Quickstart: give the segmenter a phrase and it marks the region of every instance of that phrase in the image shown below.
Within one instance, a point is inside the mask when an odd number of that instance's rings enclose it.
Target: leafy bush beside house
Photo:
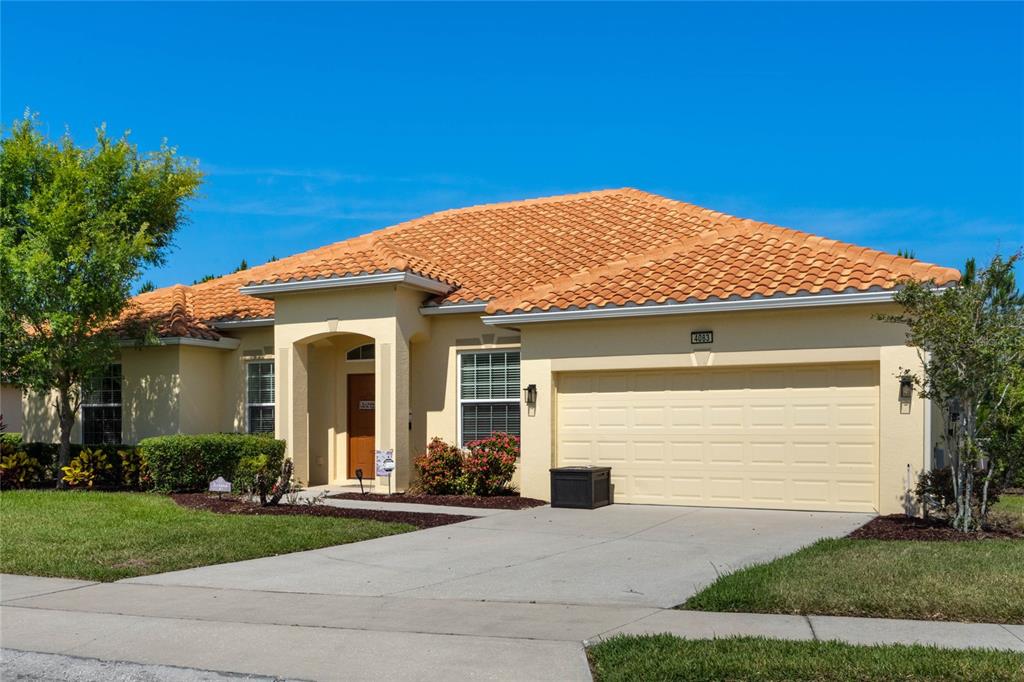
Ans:
[[[511,482],[520,452],[520,438],[504,433],[496,432],[487,438],[469,443],[465,450],[435,437],[428,446],[426,453],[415,461],[421,487],[425,493],[439,495],[464,494],[487,496],[506,494],[511,491]]]
[[[439,437],[435,437],[429,443],[425,454],[416,459],[414,463],[418,473],[420,484],[424,492],[437,495],[452,494],[462,494],[466,492],[466,482],[463,473],[463,452],[457,446],[449,444]]]
[[[480,496],[494,496],[506,492],[512,479],[520,452],[520,441],[519,437],[496,431],[488,438],[470,442],[463,464],[463,468],[472,494]]]
[[[0,463],[0,485],[5,488],[14,487],[32,487],[37,484],[63,478],[66,473],[57,468],[59,444],[38,442],[21,442],[20,438],[10,438],[19,434],[3,434],[4,438],[0,439],[0,451],[7,460],[7,464]],[[117,488],[144,489],[148,487],[145,475],[139,477],[141,462],[134,446],[113,444],[93,445],[71,444],[70,455],[72,460],[78,460],[84,452],[101,452],[111,465],[95,483],[105,488]],[[21,473],[8,475],[7,471],[29,460],[34,462],[27,476]],[[126,459],[131,463],[127,472],[124,467]],[[133,465],[136,470],[131,472]]]
[[[247,462],[239,469],[244,459],[266,457],[266,467],[272,471],[279,470],[284,459],[285,442],[264,436],[245,434],[206,434],[202,435],[176,435],[147,438],[139,442],[138,448],[146,459],[154,489],[165,492],[205,490],[211,480],[221,476],[234,483],[237,473],[248,476],[252,470],[251,462]]]

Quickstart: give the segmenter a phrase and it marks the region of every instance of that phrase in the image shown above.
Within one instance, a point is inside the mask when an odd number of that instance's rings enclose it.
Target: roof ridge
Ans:
[[[441,210],[378,229],[369,234],[388,234],[396,232],[400,232],[409,227],[442,217],[513,208],[523,206],[539,205],[563,203],[610,195],[636,193],[652,197],[658,196],[633,188],[623,187],[615,189],[605,189],[523,199],[479,204]]]

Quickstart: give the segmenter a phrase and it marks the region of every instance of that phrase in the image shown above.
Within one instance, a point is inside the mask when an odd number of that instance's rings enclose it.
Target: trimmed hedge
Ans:
[[[285,442],[267,436],[246,434],[203,434],[162,436],[143,439],[137,446],[147,461],[154,488],[159,491],[178,492],[206,490],[210,481],[220,476],[233,482],[235,491],[241,489],[236,483],[236,472],[244,477],[250,476],[251,460],[266,457],[266,466],[272,472],[278,472],[284,459]]]

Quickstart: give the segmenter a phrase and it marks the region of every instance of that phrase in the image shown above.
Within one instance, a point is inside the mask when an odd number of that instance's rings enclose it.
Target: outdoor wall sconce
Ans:
[[[525,401],[528,406],[532,407],[536,407],[537,395],[537,388],[536,384],[531,384],[523,389],[525,396]]]
[[[899,377],[900,384],[899,393],[899,400],[903,403],[907,403],[911,401],[913,396],[913,377],[909,374],[904,374]]]

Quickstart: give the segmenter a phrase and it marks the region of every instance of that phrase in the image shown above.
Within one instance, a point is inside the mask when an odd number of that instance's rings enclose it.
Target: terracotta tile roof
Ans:
[[[582,270],[537,287],[492,301],[486,309],[487,313],[585,309],[613,306],[695,302],[809,294],[893,289],[904,279],[930,280],[940,285],[958,281],[961,273],[954,269],[937,266],[772,225],[732,218],[691,238],[597,268]]]
[[[161,338],[178,337],[213,340],[222,337],[197,315],[195,307],[195,295],[191,288],[179,284],[136,296],[121,318],[121,327],[126,336],[136,336],[135,331],[141,326],[151,326],[156,335]]]
[[[901,277],[932,279],[944,283],[960,278],[958,272],[799,232],[739,218],[632,189],[620,189],[471,207],[440,212],[190,287],[173,287],[187,290],[186,307],[195,325],[218,321],[272,317],[274,302],[241,294],[238,288],[251,283],[292,282],[350,275],[406,271],[450,284],[451,291],[433,303],[490,302],[489,311],[535,310],[828,291],[862,290],[894,287]],[[137,306],[151,316],[169,315],[169,288],[136,297]]]

